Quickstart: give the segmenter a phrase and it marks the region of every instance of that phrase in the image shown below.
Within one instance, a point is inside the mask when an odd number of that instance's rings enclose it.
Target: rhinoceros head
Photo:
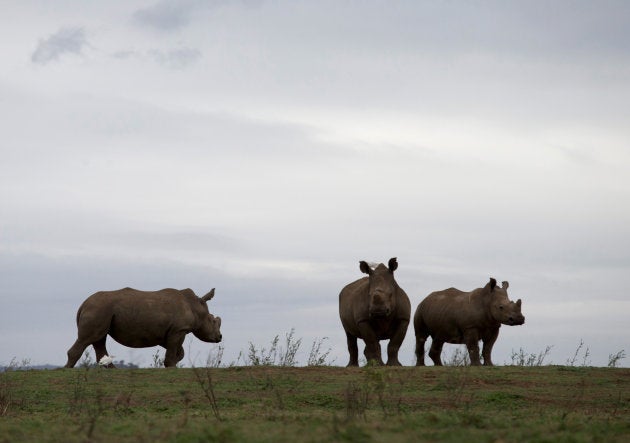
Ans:
[[[395,308],[397,285],[394,279],[394,271],[398,268],[397,258],[390,258],[387,268],[384,264],[371,265],[364,261],[360,261],[360,270],[369,276],[369,315],[374,318],[387,317],[393,312]]]
[[[199,339],[206,342],[219,343],[222,339],[222,335],[220,331],[221,321],[221,317],[216,317],[209,313],[207,302],[213,298],[215,289],[213,289],[203,297],[199,298],[200,304],[200,308],[198,312],[198,327],[191,332]]]
[[[491,278],[490,281],[486,287],[489,289],[491,300],[490,308],[492,317],[497,321],[503,324],[510,325],[524,325],[525,319],[521,312],[521,299],[519,299],[515,302],[509,300],[507,292],[509,285],[507,281],[502,281],[502,287],[497,287],[495,278]]]

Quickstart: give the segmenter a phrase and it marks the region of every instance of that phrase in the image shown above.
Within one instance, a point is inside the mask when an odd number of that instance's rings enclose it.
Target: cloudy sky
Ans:
[[[200,295],[217,287],[211,310],[223,318],[224,362],[234,362],[251,341],[260,348],[293,329],[302,340],[302,363],[313,341],[324,338],[336,365],[347,364],[345,337],[338,318],[338,293],[344,285],[362,276],[357,262],[399,260],[397,279],[415,306],[430,292],[454,286],[466,291],[486,284],[490,276],[510,281],[510,297],[523,299],[524,327],[503,327],[492,359],[498,364],[509,362],[512,349],[535,354],[553,345],[548,362],[564,364],[583,340],[590,364],[606,366],[609,354],[630,349],[630,6],[626,1],[483,2],[218,0],[46,1],[0,1],[0,365],[15,359],[62,365],[76,336],[75,314],[80,303],[93,292],[130,286],[147,290],[190,287]],[[130,350],[110,341],[110,354],[147,366],[155,350]],[[217,347],[188,338],[186,363],[203,361]],[[414,364],[412,327],[399,355],[403,364]]]

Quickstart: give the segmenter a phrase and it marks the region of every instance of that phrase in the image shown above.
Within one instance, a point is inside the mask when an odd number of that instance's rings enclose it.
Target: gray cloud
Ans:
[[[140,25],[162,31],[172,31],[180,29],[188,25],[196,11],[209,5],[220,3],[215,0],[208,2],[200,0],[161,0],[152,6],[137,10],[133,15],[134,21]]]
[[[265,0],[241,0],[237,2],[225,0],[161,0],[151,6],[136,10],[133,14],[133,18],[134,22],[142,26],[154,29],[160,31],[170,32],[183,29],[189,25],[196,16],[214,10],[219,7],[231,5],[230,3],[250,9],[259,9]]]
[[[180,69],[192,64],[199,60],[201,57],[201,53],[199,50],[190,48],[180,48],[176,49],[172,49],[167,51],[155,50],[150,51],[149,53],[154,60],[160,64],[169,68]]]
[[[150,7],[138,10],[133,15],[135,21],[142,25],[155,28],[162,30],[172,30],[180,28],[188,24],[190,19],[190,11],[187,5],[191,2],[180,2],[162,1]]]
[[[161,49],[151,49],[147,51],[136,51],[124,50],[116,52],[111,56],[120,60],[151,60],[164,67],[171,69],[182,69],[194,64],[202,58],[202,54],[200,50],[193,48],[182,47],[178,48],[165,50]]]
[[[357,263],[399,257],[397,277],[416,305],[428,292],[452,286],[467,290],[484,285],[490,276],[511,282],[511,297],[523,299],[527,325],[502,331],[495,360],[508,362],[511,348],[536,352],[555,344],[553,361],[561,364],[581,338],[599,354],[593,362],[606,365],[606,355],[627,346],[630,243],[628,116],[630,99],[627,2],[619,2],[456,2],[305,2],[139,1],[91,3],[91,9],[77,10],[60,1],[57,14],[73,17],[87,28],[60,32],[41,42],[32,63],[49,63],[89,52],[95,62],[76,69],[33,69],[22,62],[32,51],[32,29],[59,29],[57,18],[39,12],[37,22],[26,26],[38,4],[21,13],[16,6],[11,34],[26,47],[3,41],[0,117],[4,124],[0,168],[0,324],[7,326],[0,337],[0,354],[60,364],[77,331],[73,320],[79,303],[91,292],[130,285],[145,289],[188,286],[200,293],[217,286],[213,309],[224,318],[227,362],[252,342],[258,345],[295,327],[297,336],[329,336],[339,365],[348,359],[335,301],[342,285],[362,276]],[[405,364],[413,363],[413,333],[410,329],[401,354]],[[112,351],[128,360],[131,350]]]
[[[80,27],[66,27],[61,29],[54,34],[47,38],[39,41],[37,47],[30,58],[34,63],[41,64],[46,64],[50,62],[58,60],[64,54],[70,54],[81,55],[83,49],[88,43],[84,29]]]

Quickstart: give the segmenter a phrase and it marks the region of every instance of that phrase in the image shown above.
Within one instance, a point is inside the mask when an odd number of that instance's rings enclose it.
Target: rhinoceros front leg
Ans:
[[[365,347],[364,354],[368,363],[376,364],[381,366],[385,364],[382,359],[382,351],[381,346],[378,340],[376,342],[368,346],[367,342]]]
[[[398,355],[399,349],[405,337],[407,330],[409,322],[404,320],[400,322],[394,334],[391,338],[389,342],[387,350],[388,355],[387,366],[402,366],[398,359]]]
[[[346,333],[348,350],[350,355],[350,359],[347,367],[358,366],[358,350],[357,337],[347,332]]]
[[[177,353],[177,362],[181,361],[184,358],[185,354],[183,346],[180,346]]]
[[[365,343],[365,347],[364,354],[369,364],[371,362],[379,365],[383,365],[381,349],[379,341],[375,333],[371,327],[368,322],[360,322],[358,326],[362,337]]]
[[[479,348],[479,340],[480,340],[478,332],[472,329],[464,332],[464,341],[467,347],[470,359],[471,365],[473,366],[477,366],[481,365],[480,359]]]
[[[165,347],[166,351],[164,361],[164,367],[176,367],[176,364],[183,359],[184,355],[184,351],[182,345],[186,335],[186,333],[179,333],[168,337],[167,342]]]
[[[491,354],[493,346],[496,341],[498,337],[499,330],[498,328],[494,331],[493,331],[483,338],[483,350],[482,348],[483,365],[488,366],[493,366],[493,363],[491,359]]]

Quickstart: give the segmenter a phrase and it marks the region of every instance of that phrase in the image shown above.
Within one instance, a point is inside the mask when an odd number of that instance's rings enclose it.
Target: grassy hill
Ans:
[[[265,441],[269,442],[374,441],[401,442],[430,441],[504,442],[517,441],[548,442],[630,442],[630,369],[549,366],[541,367],[411,367],[397,368],[283,367],[259,366],[253,367],[183,369],[121,369],[83,368],[41,371],[10,371],[0,374],[0,442],[30,441],[35,442],[138,442]]]

